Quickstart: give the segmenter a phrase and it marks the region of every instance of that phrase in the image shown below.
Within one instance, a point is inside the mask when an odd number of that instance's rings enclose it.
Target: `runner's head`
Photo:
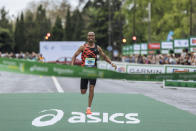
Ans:
[[[95,39],[95,33],[93,32],[88,32],[88,34],[87,39],[89,43],[94,43]]]

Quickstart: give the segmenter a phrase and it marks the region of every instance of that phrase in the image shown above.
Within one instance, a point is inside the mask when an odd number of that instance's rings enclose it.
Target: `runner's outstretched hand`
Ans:
[[[111,66],[115,68],[116,71],[117,67],[114,63],[110,64],[113,65]]]

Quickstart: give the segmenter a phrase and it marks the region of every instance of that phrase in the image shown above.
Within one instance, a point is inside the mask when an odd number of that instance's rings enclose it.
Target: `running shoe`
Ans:
[[[87,116],[88,115],[92,114],[91,109],[87,109],[86,112]]]

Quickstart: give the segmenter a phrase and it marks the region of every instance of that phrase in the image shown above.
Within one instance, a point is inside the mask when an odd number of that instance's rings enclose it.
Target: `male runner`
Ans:
[[[72,62],[71,65],[74,65],[74,63],[76,59],[77,56],[82,52],[81,58],[82,56],[82,62],[81,66],[93,67],[96,68],[97,66],[97,55],[100,54],[104,59],[106,61],[114,67],[117,68],[117,66],[111,62],[110,58],[105,55],[105,54],[99,46],[95,44],[95,33],[93,32],[88,32],[88,34],[87,38],[88,42],[81,46],[80,47],[75,53],[72,58]],[[87,79],[81,78],[80,88],[81,90],[81,94],[85,94],[87,90],[88,82],[90,82],[89,95],[88,103],[88,107],[86,111],[86,113],[87,115],[92,114],[91,110],[91,106],[94,94],[94,88],[96,83],[96,79]]]

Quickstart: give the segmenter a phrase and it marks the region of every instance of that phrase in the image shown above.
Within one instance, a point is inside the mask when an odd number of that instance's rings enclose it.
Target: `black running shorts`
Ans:
[[[87,79],[81,78],[80,87],[82,89],[87,89],[88,87],[88,82],[90,82],[90,85],[94,85],[94,87],[96,83],[96,79]]]

